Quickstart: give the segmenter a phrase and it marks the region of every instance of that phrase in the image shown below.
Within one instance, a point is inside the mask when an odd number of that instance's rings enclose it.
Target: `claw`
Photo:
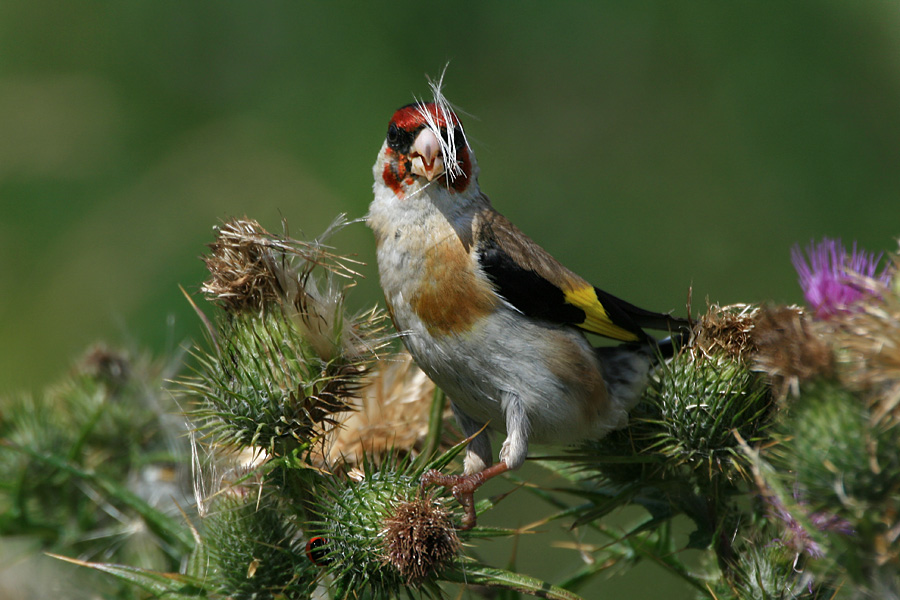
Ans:
[[[488,480],[507,471],[509,467],[502,461],[479,472],[467,475],[445,475],[433,469],[424,473],[420,482],[423,488],[433,484],[449,489],[454,498],[463,506],[465,512],[460,529],[465,530],[472,529],[477,523],[477,517],[475,509],[474,492]]]

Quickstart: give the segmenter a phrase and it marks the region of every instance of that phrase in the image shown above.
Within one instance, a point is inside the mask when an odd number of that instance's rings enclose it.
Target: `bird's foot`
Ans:
[[[474,492],[488,480],[507,471],[508,467],[505,462],[501,461],[479,472],[467,475],[445,475],[434,469],[425,472],[421,479],[422,488],[431,485],[437,485],[449,489],[454,497],[463,507],[465,512],[460,529],[465,530],[473,529],[477,522],[474,499]]]

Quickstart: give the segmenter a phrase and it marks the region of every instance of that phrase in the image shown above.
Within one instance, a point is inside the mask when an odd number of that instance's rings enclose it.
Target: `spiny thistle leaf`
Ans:
[[[131,561],[143,567],[167,569],[177,565],[182,551],[194,542],[182,529],[180,515],[176,517],[173,499],[183,499],[180,464],[185,454],[183,421],[167,414],[175,411],[163,384],[164,365],[144,357],[98,345],[87,352],[69,377],[34,396],[20,395],[5,402],[0,427],[0,535],[36,535],[43,549],[120,562]]]
[[[86,567],[109,574],[139,588],[156,597],[178,600],[190,598],[206,597],[205,588],[205,582],[196,578],[176,573],[166,573],[149,570],[126,565],[88,562],[50,553],[52,557],[81,566]]]
[[[101,492],[102,496],[134,511],[141,517],[148,528],[160,537],[161,541],[175,554],[191,549],[194,541],[188,532],[183,529],[175,519],[154,507],[145,499],[122,485],[116,480],[92,470],[88,470],[58,457],[41,454],[29,448],[3,443],[0,447],[22,453],[30,457],[39,464],[50,468],[56,473],[62,473],[94,486]]]
[[[467,561],[445,575],[446,580],[469,585],[481,585],[510,591],[523,593],[550,600],[580,600],[580,596],[570,591],[529,576],[483,565],[473,561]]]

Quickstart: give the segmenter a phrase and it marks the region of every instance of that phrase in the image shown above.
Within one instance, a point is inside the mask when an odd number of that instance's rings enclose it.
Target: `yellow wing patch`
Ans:
[[[603,336],[622,341],[638,341],[638,336],[631,332],[613,323],[605,309],[598,299],[593,287],[588,285],[583,287],[565,291],[565,301],[583,310],[586,316],[583,323],[577,324],[580,328]]]

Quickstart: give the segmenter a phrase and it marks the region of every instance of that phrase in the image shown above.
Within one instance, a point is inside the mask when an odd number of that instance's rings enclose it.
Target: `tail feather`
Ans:
[[[672,332],[687,331],[690,326],[688,320],[667,314],[650,311],[634,305],[595,287],[595,292],[600,302],[608,310],[613,321],[627,329],[637,332],[644,329],[648,329]]]

